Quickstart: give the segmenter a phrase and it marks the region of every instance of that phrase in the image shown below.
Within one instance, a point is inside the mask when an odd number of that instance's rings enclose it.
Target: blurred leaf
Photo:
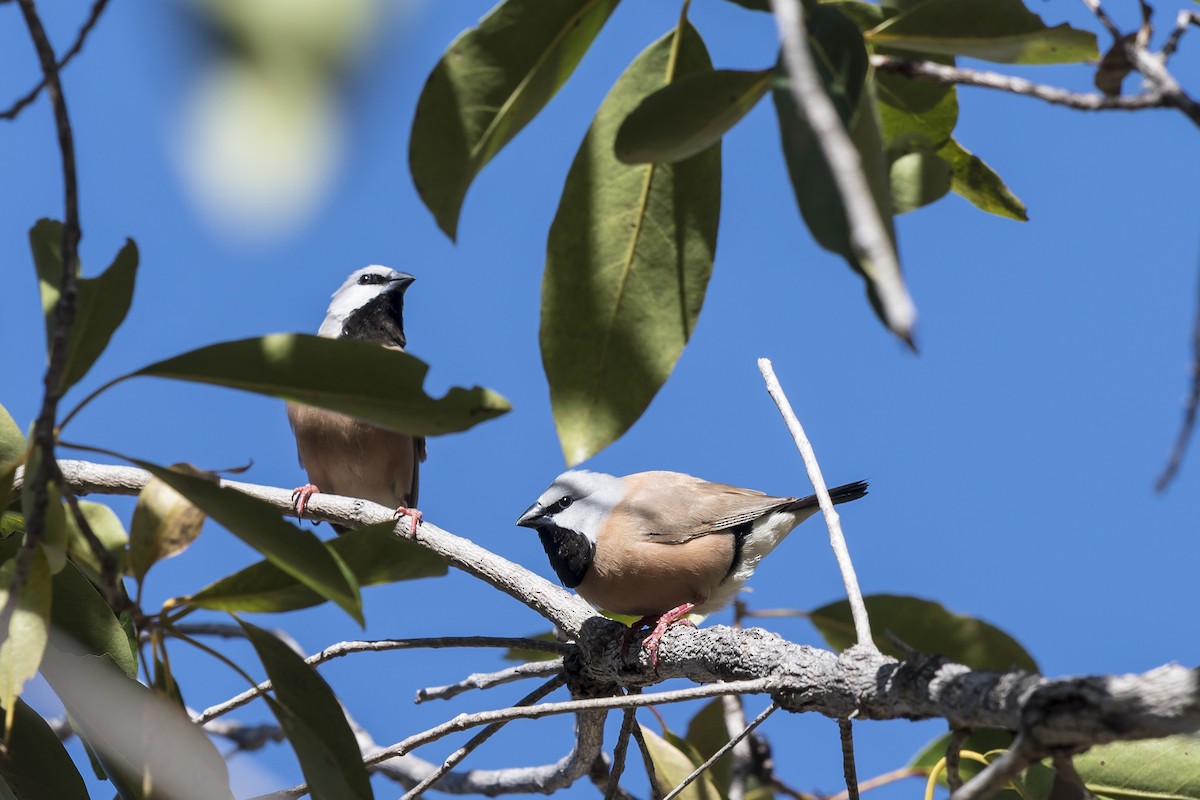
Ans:
[[[622,163],[672,163],[700,153],[715,143],[753,108],[770,87],[772,71],[713,70],[685,76],[646,97],[621,123],[615,141],[615,155]]]
[[[769,0],[730,0],[728,1],[750,10],[762,11],[770,13],[771,9]]]
[[[682,76],[710,71],[711,65],[703,41],[690,25],[684,27],[676,58],[675,33],[669,33],[639,54],[606,96],[572,164],[550,233],[543,285],[540,342],[556,426],[567,463],[572,466],[598,452],[623,434],[641,415],[672,370],[696,324],[712,268],[720,210],[720,144],[686,160],[672,165],[623,165],[614,158],[613,145],[619,125],[644,97]]]
[[[186,712],[187,708],[180,687],[173,674],[168,662],[163,659],[156,648],[153,657],[153,687],[162,696],[174,702],[178,707]]]
[[[1094,77],[1094,84],[1101,92],[1110,97],[1120,95],[1123,81],[1133,70],[1133,65],[1129,59],[1125,48],[1126,44],[1135,44],[1139,33],[1134,32],[1113,43],[1100,62]]]
[[[876,26],[889,17],[897,13],[894,9],[861,0],[819,0],[824,6],[835,8],[854,21],[861,31],[865,31]]]
[[[1098,746],[1074,758],[1076,768],[1091,792],[1117,800],[1200,800],[1200,734],[1193,733],[1152,740],[1114,743]]]
[[[427,436],[458,432],[509,411],[511,407],[506,399],[486,388],[451,388],[443,398],[433,400],[422,389],[429,365],[408,354],[358,340],[336,340],[301,334],[278,334],[211,345],[142,368],[133,374],[207,383],[273,396],[340,412],[389,430]]]
[[[887,45],[905,50],[967,56],[995,62],[1025,64],[1051,64],[1080,62],[1100,58],[1095,35],[1063,24],[1049,28],[1019,0],[928,0],[913,4],[867,33],[867,38],[874,43]]]
[[[17,555],[23,543],[24,533],[24,516],[17,512],[5,512],[0,518],[0,563],[6,562]]]
[[[64,391],[84,376],[107,346],[114,332],[123,321],[131,305],[138,262],[138,249],[130,238],[106,271],[95,278],[77,280],[76,310],[68,342],[68,354],[60,385]],[[62,273],[62,253],[63,223],[43,218],[30,230],[30,241],[38,274],[46,323],[47,342],[48,348],[53,336],[55,308],[59,298]]]
[[[982,210],[1003,217],[1020,221],[1028,221],[1027,208],[1008,188],[1001,179],[985,162],[966,150],[952,137],[937,153],[952,165],[953,171],[951,189]]]
[[[1024,648],[1005,632],[983,621],[951,612],[936,602],[908,596],[880,594],[864,597],[876,645],[886,654],[901,658],[906,656],[885,635],[889,631],[910,647],[924,654],[939,654],[973,669],[1003,671],[1014,669],[1038,672],[1037,664]],[[856,641],[848,602],[843,600],[812,611],[810,619],[830,646],[839,651],[847,649]]]
[[[95,656],[105,656],[129,678],[135,678],[138,672],[136,653],[127,632],[99,592],[74,563],[68,562],[68,566],[53,578],[53,603],[51,609],[51,621],[53,628],[53,644],[61,650]]]
[[[131,524],[129,558],[129,571],[140,583],[153,564],[182,552],[199,536],[205,520],[204,513],[180,494],[157,478],[152,478],[139,493]],[[172,468],[188,471],[185,466],[176,465]]]
[[[941,198],[950,190],[952,179],[952,166],[936,154],[918,149],[900,156],[891,162],[890,179],[892,202],[896,214],[903,214],[929,204]]]
[[[79,500],[80,510],[92,531],[116,564],[118,578],[124,574],[128,537],[120,520],[110,507],[101,503]],[[77,523],[72,512],[67,508],[65,518],[68,534],[68,553],[77,566],[86,567],[91,573],[91,577],[99,581],[102,571],[101,564]]]
[[[703,763],[730,740],[726,722],[724,698],[716,697],[701,707],[688,723],[686,740],[695,750]],[[732,751],[716,761],[709,770],[712,780],[721,797],[727,797],[731,781]]]
[[[65,565],[69,534],[66,518],[66,514],[59,487],[56,481],[51,480],[46,483],[46,502],[43,529],[41,533],[40,545],[47,558],[51,573],[58,573]],[[21,509],[26,521],[30,518],[35,500],[34,481],[31,477],[36,475],[41,461],[41,451],[34,448],[27,459],[25,474],[31,478],[24,481],[22,488]]]
[[[971,733],[960,749],[984,753],[991,751],[1007,749],[1015,738],[1011,732],[998,729],[985,728]],[[926,775],[945,756],[952,736],[948,733],[936,738],[920,750],[907,765],[911,768],[923,770]],[[985,767],[982,763],[969,759],[960,759],[960,774],[965,781],[973,777]],[[1010,789],[1006,789],[995,796],[994,800],[1020,800],[1019,796]],[[938,780],[940,786],[947,787],[946,772],[944,770]]]
[[[955,87],[887,72],[876,72],[874,76],[882,133],[886,150],[891,150],[909,136],[918,135],[936,150],[949,139],[958,119],[959,109]],[[953,59],[933,54],[921,54],[922,58],[933,62],[953,64]],[[877,48],[878,53],[887,54],[886,48]]]
[[[3,405],[0,405],[0,509],[7,508],[10,501],[12,484],[16,468],[25,460],[26,442],[21,430]]]
[[[508,648],[502,656],[507,660],[521,662],[548,661],[559,657],[556,653],[538,650],[515,648]],[[553,631],[550,631],[526,637],[538,641],[558,641],[558,638]]]
[[[698,761],[693,748],[668,732],[668,737],[674,741],[659,736],[644,726],[640,727],[656,772],[654,783],[663,796],[682,782],[702,762]],[[705,772],[682,792],[678,797],[682,800],[720,800],[720,795],[715,786],[711,774]]]
[[[322,596],[334,602],[350,614],[360,625],[364,624],[359,589],[349,569],[333,550],[329,549],[311,532],[285,521],[274,506],[203,477],[199,477],[134,459],[129,460],[151,473],[192,502],[211,518],[266,557],[278,567]]]
[[[531,120],[565,83],[616,5],[618,0],[558,0],[552,4],[536,0],[504,0],[479,22],[478,27],[467,30],[453,42],[429,76],[417,104],[409,148],[409,166],[418,192],[441,228],[451,239],[455,239],[461,207],[470,184],[487,162]]]
[[[179,707],[121,672],[108,658],[95,658],[99,651],[71,640],[56,629],[43,666],[43,673],[68,712],[77,731],[123,798],[155,797],[176,800],[232,800],[226,764],[210,740]],[[143,793],[143,786],[151,787],[151,792]]]
[[[88,800],[89,795],[79,772],[52,728],[23,701],[17,700],[13,727],[5,756],[0,759],[0,779],[12,791],[10,796],[23,800]]]
[[[317,672],[287,645],[268,632],[242,620],[238,620],[262,662],[273,685],[274,698],[268,698],[269,704],[295,751],[311,793],[317,798],[373,798],[367,772],[354,735],[333,692]]]
[[[27,569],[7,627],[0,642],[0,704],[6,711],[4,730],[6,740],[16,709],[16,702],[26,683],[38,671],[48,640],[48,628],[51,609],[51,575],[46,557],[42,550],[33,550]],[[12,592],[16,589],[15,582],[19,559],[13,559],[0,566],[0,608],[6,608]]]
[[[322,544],[339,556],[351,571],[360,587],[444,575],[448,569],[443,559],[423,547],[394,535],[394,522],[384,522],[347,532]],[[324,602],[324,598],[269,561],[262,561],[219,580],[182,601],[189,605],[216,610],[258,612],[279,612],[309,607]]]

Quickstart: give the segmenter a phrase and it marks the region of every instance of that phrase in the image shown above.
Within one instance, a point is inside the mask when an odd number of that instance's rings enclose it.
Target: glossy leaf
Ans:
[[[77,278],[76,310],[68,342],[68,354],[60,385],[65,391],[84,376],[107,346],[113,334],[123,321],[131,305],[138,263],[138,251],[135,243],[129,239],[106,271],[94,278]],[[62,275],[62,253],[63,223],[43,218],[30,230],[30,241],[38,274],[46,325],[48,347],[53,335],[55,307],[59,298]]]
[[[0,704],[6,711],[3,731],[8,732],[16,710],[16,702],[26,683],[38,671],[48,640],[52,597],[50,568],[42,550],[35,550],[29,561],[23,586],[18,588],[14,584],[19,560],[13,559],[0,566],[0,608],[6,608],[12,592],[19,591],[7,628],[0,640]]]
[[[711,70],[683,77],[648,96],[633,110],[619,127],[615,143],[615,154],[620,161],[627,164],[650,163],[673,163],[700,153],[717,142],[754,107],[771,86],[772,71]]]
[[[1077,770],[1091,792],[1118,800],[1200,800],[1200,734],[1188,734],[1159,739],[1113,743],[1095,747],[1074,759]]]
[[[656,773],[654,782],[661,795],[665,795],[681,783],[701,762],[694,749],[676,737],[670,737],[673,741],[661,737],[645,726],[640,727]],[[705,772],[677,796],[683,800],[721,800],[710,773]]]
[[[268,632],[244,621],[238,620],[262,662],[273,685],[274,696],[269,704],[295,751],[305,778],[314,797],[341,798],[372,798],[373,794],[356,740],[343,711],[331,689],[315,670],[287,645]]]
[[[161,560],[176,555],[188,547],[199,535],[206,517],[202,511],[175,490],[156,478],[152,478],[140,492],[131,523],[129,547],[129,571],[138,582],[142,581],[150,567]]]
[[[126,552],[129,537],[116,513],[107,505],[101,503],[79,500],[80,510],[90,529],[115,563],[118,577],[124,574]],[[65,513],[68,535],[67,552],[76,565],[86,567],[94,579],[101,579],[102,569],[100,562],[69,509]]]
[[[936,154],[918,149],[901,155],[891,162],[890,179],[892,204],[896,214],[903,214],[934,202],[948,193],[951,187],[953,169],[950,164]]]
[[[927,654],[939,654],[973,669],[1005,671],[1015,668],[1037,673],[1037,663],[1013,638],[1003,631],[983,621],[951,612],[937,602],[906,596],[881,594],[864,597],[876,645],[885,653],[902,659],[905,655],[885,635],[889,631],[910,647]],[[810,619],[830,646],[839,651],[846,649],[856,641],[848,601],[840,601],[810,612]]]
[[[144,462],[133,460],[137,465],[148,471],[188,499],[215,521],[262,554],[278,567],[320,595],[336,603],[362,625],[363,620],[358,586],[345,563],[310,531],[298,527],[284,520],[274,506],[209,479]]]
[[[1052,28],[1046,26],[1039,16],[1029,11],[1021,0],[927,0],[912,5],[868,32],[866,37],[872,42],[911,51],[967,56],[995,62],[1022,64],[1050,64],[1079,62],[1099,59],[1096,35],[1062,24]]]
[[[430,398],[422,389],[429,365],[408,354],[358,340],[336,340],[301,334],[277,334],[207,346],[142,368],[135,375],[155,376],[217,385],[278,397],[347,414],[386,429],[417,435],[434,435],[459,432],[511,410],[506,399],[486,388],[453,388],[441,399]]]
[[[951,189],[982,210],[1003,217],[1019,221],[1028,221],[1027,208],[1011,191],[997,174],[982,160],[962,147],[957,141],[951,138],[937,153],[951,165],[953,172]]]
[[[440,227],[451,239],[455,239],[463,200],[475,176],[501,148],[535,117],[567,80],[616,5],[618,0],[557,0],[551,4],[536,0],[504,0],[480,21],[479,25],[464,32],[453,42],[429,76],[417,104],[409,148],[409,166],[418,192]]]
[[[694,329],[712,270],[720,208],[720,145],[676,164],[628,166],[617,161],[612,150],[619,125],[645,96],[684,76],[711,71],[706,47],[691,25],[685,25],[675,58],[675,32],[666,35],[642,52],[620,77],[603,102],[572,164],[549,236],[546,268],[543,279],[540,342],[556,426],[567,464],[575,465],[612,443],[637,420],[668,377]]]
[[[347,532],[322,544],[342,558],[360,587],[444,575],[447,571],[446,561],[424,548],[395,536],[393,523],[385,522]],[[280,612],[309,607],[324,602],[324,598],[269,561],[262,561],[221,579],[182,601],[189,605],[216,610],[258,612]]]
[[[51,616],[53,631],[53,643],[59,650],[84,655],[105,657],[128,677],[135,678],[138,670],[135,650],[127,632],[98,591],[74,563],[68,562],[68,566],[53,578],[53,602]]]
[[[10,500],[13,480],[16,468],[25,460],[26,440],[19,427],[5,408],[0,404],[0,510],[8,507]]]
[[[15,707],[14,721],[5,757],[0,757],[0,779],[18,800],[88,800],[89,795],[82,777],[54,731],[38,714],[22,701],[18,700]]]

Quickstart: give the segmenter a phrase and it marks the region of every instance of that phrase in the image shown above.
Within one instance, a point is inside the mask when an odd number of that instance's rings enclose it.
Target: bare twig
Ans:
[[[77,526],[97,560],[101,568],[101,581],[107,603],[115,612],[119,613],[130,605],[119,576],[116,560],[99,539],[84,514],[76,496],[68,490],[64,490],[63,494]]]
[[[922,777],[928,775],[928,770],[914,767],[902,767],[863,781],[859,783],[858,787],[861,793],[893,783],[897,781],[913,777]],[[822,798],[819,800],[849,800],[848,790],[837,794]],[[810,795],[801,795],[792,792],[793,797],[799,796],[807,800],[817,800]]]
[[[97,22],[109,0],[95,0],[88,17],[80,28],[75,41],[57,63],[57,71],[61,72],[81,50],[87,37]],[[44,76],[41,81],[28,92],[17,100],[7,109],[0,111],[0,119],[7,120],[13,120],[29,105],[34,101],[47,84],[47,80]]]
[[[634,724],[631,731],[632,737],[637,744],[643,761],[643,765],[649,780],[650,794],[651,800],[661,800],[662,794],[658,785],[656,769],[640,725]]]
[[[743,800],[745,794],[746,780],[753,767],[753,755],[750,744],[742,734],[747,724],[742,698],[738,696],[726,696],[722,699],[724,720],[727,735],[738,740],[732,748],[730,775],[730,784],[727,795],[729,800]]]
[[[234,743],[236,747],[235,752],[249,752],[259,750],[268,744],[283,742],[286,738],[281,727],[276,724],[264,724],[250,725],[232,720],[213,720],[202,726],[206,733],[226,739]]]
[[[867,612],[840,524],[840,518],[832,502],[813,449],[775,374],[771,361],[765,358],[759,358],[758,365],[766,383],[767,390],[777,405],[800,452],[829,530],[831,544],[841,571],[854,621],[858,646],[876,649],[872,636]]]
[[[632,732],[636,724],[636,709],[631,708],[624,711],[622,723],[614,749],[612,765],[607,779],[608,783],[604,793],[605,800],[615,800],[621,790],[620,785],[620,779],[623,774],[628,747]]]
[[[1164,61],[1174,54],[1182,37],[1190,26],[1200,26],[1200,11],[1182,10],[1178,13],[1176,24],[1161,51],[1161,55]]]
[[[1176,476],[1181,465],[1195,428],[1197,413],[1200,408],[1200,281],[1197,281],[1198,292],[1192,337],[1191,384],[1187,399],[1185,403],[1184,417],[1167,462],[1156,482],[1155,489],[1160,492],[1165,491]]]
[[[803,7],[800,0],[770,0],[780,38],[782,55],[789,77],[790,90],[800,112],[807,118],[832,173],[845,209],[852,248],[875,288],[889,328],[911,345],[916,316],[916,309],[903,282],[896,253],[881,214],[875,203],[863,172],[861,160],[832,102],[822,87],[807,43]]]
[[[843,772],[846,785],[847,800],[859,800],[859,790],[855,762],[852,722],[848,719],[838,719],[840,742],[843,760]]]
[[[731,750],[772,714],[779,707],[772,703],[738,734],[715,752],[666,795],[662,800],[672,800],[678,796],[693,782],[708,770],[722,757]]]
[[[963,783],[960,771],[960,753],[969,735],[966,729],[959,728],[952,731],[945,755],[946,761],[946,777],[951,793],[957,792]]]
[[[417,691],[415,699],[416,704],[436,699],[449,699],[472,689],[484,689],[532,677],[547,677],[561,671],[563,666],[563,658],[558,658],[550,661],[524,663],[491,673],[475,673],[456,683],[444,686],[424,688]]]
[[[414,800],[439,781],[459,763],[492,736],[503,728],[506,722],[497,722],[488,726],[473,737],[464,745],[445,759],[441,765],[404,795],[402,800]],[[514,707],[524,707],[534,704],[565,684],[566,680],[565,676],[559,675],[554,677],[516,703]]]

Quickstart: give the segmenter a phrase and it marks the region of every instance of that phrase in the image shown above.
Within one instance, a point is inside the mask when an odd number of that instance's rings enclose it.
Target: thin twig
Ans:
[[[314,666],[336,658],[359,652],[380,652],[409,649],[428,649],[470,647],[489,647],[535,649],[542,649],[552,652],[561,652],[571,646],[556,642],[518,638],[467,636],[463,637],[443,637],[397,640],[353,641],[342,642],[331,646],[305,659],[306,663]],[[268,680],[224,702],[209,708],[193,718],[193,723],[202,724],[248,703],[272,688],[272,682]]]
[[[992,796],[1035,760],[1025,753],[1022,736],[1018,735],[1011,747],[963,785],[954,795],[954,800],[984,800]]]
[[[57,63],[57,71],[61,72],[81,50],[87,37],[97,22],[109,0],[95,0],[89,15],[80,29],[73,44]],[[41,81],[27,93],[18,99],[7,109],[0,112],[0,119],[7,120],[13,120],[29,105],[34,101],[47,84],[47,80],[44,76]]]
[[[888,327],[911,346],[916,316],[916,309],[902,279],[896,252],[879,209],[874,200],[863,172],[861,160],[832,102],[821,85],[807,42],[803,7],[800,0],[770,0],[780,38],[782,55],[790,78],[789,87],[798,109],[807,119],[833,176],[846,213],[851,247],[876,290]]]
[[[917,777],[925,777],[929,770],[916,767],[902,767],[877,776],[859,783],[860,793],[884,786],[906,778]],[[835,795],[821,798],[820,800],[848,800],[848,792],[844,791]],[[816,800],[810,795],[801,795],[806,800]],[[792,795],[797,796],[798,793]]]
[[[838,722],[841,747],[843,759],[843,770],[848,800],[859,800],[859,790],[855,762],[852,722],[848,719],[839,719]]]
[[[1197,283],[1198,290],[1192,336],[1191,387],[1185,404],[1184,417],[1167,462],[1155,485],[1156,491],[1164,492],[1176,476],[1181,465],[1195,428],[1197,413],[1200,408],[1200,279]]]
[[[761,357],[757,363],[765,381],[768,392],[777,405],[802,457],[829,530],[831,544],[841,571],[854,621],[858,646],[876,649],[871,633],[869,619],[854,569],[840,524],[840,518],[832,502],[813,449],[775,374],[771,361]]]
[[[1175,27],[1164,44],[1160,54],[1164,61],[1174,54],[1182,37],[1191,25],[1200,26],[1200,11],[1182,10],[1178,14]]]
[[[678,796],[693,782],[701,775],[711,768],[713,764],[731,750],[772,714],[779,707],[774,703],[772,703],[739,733],[715,752],[666,795],[662,800],[672,800]]]
[[[418,704],[430,700],[439,699],[446,700],[473,689],[487,689],[500,685],[532,677],[547,677],[561,671],[563,666],[563,658],[558,658],[548,661],[524,663],[491,673],[475,673],[456,683],[443,686],[424,688],[417,691],[414,702]]]
[[[620,729],[613,753],[613,761],[609,774],[607,787],[605,791],[604,800],[615,800],[620,790],[620,779],[623,773],[631,734],[636,722],[636,709],[631,708],[625,710]]]
[[[651,800],[661,800],[662,794],[658,784],[655,765],[640,725],[635,724],[632,729],[632,737],[637,744],[643,761],[643,765],[649,779],[650,795]]]
[[[952,731],[945,755],[946,761],[946,777],[948,786],[952,794],[962,787],[963,781],[960,772],[960,753],[969,735],[969,731],[962,728],[957,728]]]
[[[213,720],[203,725],[203,730],[208,734],[226,739],[235,744],[235,752],[249,752],[259,750],[268,744],[284,742],[286,738],[281,727],[276,724],[263,724],[251,725],[231,720]]]
[[[730,772],[730,783],[727,794],[729,800],[742,800],[745,796],[746,780],[753,767],[753,755],[750,744],[741,734],[746,728],[747,722],[742,697],[731,695],[722,698],[722,708],[726,732],[731,738],[736,737],[740,739],[732,749]]]
[[[107,603],[118,614],[129,607],[130,603],[121,583],[116,561],[112,554],[99,539],[83,512],[75,495],[64,487],[62,494],[67,503],[77,527],[87,542],[92,554],[96,557],[101,569],[100,577]]]
[[[504,727],[507,722],[497,722],[488,726],[478,733],[459,749],[453,753],[436,769],[410,790],[403,795],[402,800],[414,800],[435,784],[471,753]],[[524,707],[534,704],[565,684],[566,680],[565,675],[557,675],[517,702],[515,707]]]

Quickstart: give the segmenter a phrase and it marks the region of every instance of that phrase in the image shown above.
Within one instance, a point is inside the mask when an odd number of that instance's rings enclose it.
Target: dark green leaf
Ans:
[[[668,732],[665,739],[644,726],[640,727],[656,773],[654,783],[663,796],[680,784],[685,778],[693,772],[700,762],[694,748]],[[705,772],[678,796],[682,800],[721,800],[710,773]]]
[[[333,550],[327,548],[312,532],[287,522],[274,506],[230,488],[220,486],[215,481],[133,459],[135,464],[147,470],[193,503],[214,520],[262,554],[277,566],[322,596],[336,603],[362,625],[363,620],[358,586],[348,568]]]
[[[60,385],[64,391],[84,376],[107,346],[113,334],[123,321],[131,305],[138,263],[138,249],[130,238],[108,269],[96,278],[77,280],[76,310],[68,344],[68,355]],[[55,307],[59,298],[62,275],[62,255],[63,223],[43,218],[30,230],[30,241],[39,278],[46,323],[48,345],[53,335]]]
[[[373,798],[368,775],[353,733],[333,692],[319,674],[288,646],[267,631],[239,620],[249,640],[258,654],[273,685],[274,698],[269,704],[292,744],[311,792],[315,798]]]
[[[395,536],[393,523],[386,522],[350,531],[323,544],[341,557],[361,587],[418,578],[444,575],[447,570],[444,560],[424,548]],[[182,601],[189,605],[216,610],[258,612],[279,612],[309,607],[324,602],[324,598],[269,561],[262,561],[221,579]]]
[[[897,214],[906,213],[931,203],[941,198],[950,190],[952,178],[952,166],[936,154],[918,149],[900,156],[891,162],[890,175],[892,203]]]
[[[876,26],[896,12],[892,9],[861,0],[822,0],[822,5],[838,10],[854,21],[861,31],[865,31]]]
[[[88,800],[88,792],[81,776],[54,731],[41,717],[22,701],[17,700],[14,723],[5,757],[0,757],[0,777],[18,800]]]
[[[1095,747],[1074,759],[1076,768],[1091,792],[1118,800],[1200,800],[1200,734],[1187,734],[1152,740],[1113,743]]]
[[[728,731],[723,697],[717,697],[705,704],[693,717],[689,722],[685,739],[693,747],[700,757],[702,762],[710,757],[731,739]],[[710,769],[713,782],[721,797],[726,797],[731,783],[732,751],[718,759]]]
[[[17,467],[25,461],[26,441],[19,427],[5,408],[0,404],[0,509],[4,509],[9,505],[14,474]]]
[[[1027,208],[1009,189],[995,172],[982,160],[966,150],[952,137],[937,153],[951,165],[953,170],[951,189],[982,210],[1003,217],[1020,221],[1028,221]]]
[[[771,70],[748,71],[714,70],[686,76],[649,95],[629,115],[620,126],[615,143],[615,153],[618,159],[627,164],[650,163],[672,163],[700,153],[715,143],[753,108],[769,88],[772,77]]]
[[[875,85],[885,150],[891,151],[898,146],[903,147],[906,139],[915,135],[935,151],[948,141],[957,121],[959,110],[955,87],[886,72],[876,72]],[[921,54],[926,60],[953,64],[953,59],[930,54]]]
[[[156,478],[152,478],[140,492],[131,523],[129,555],[129,571],[137,581],[141,582],[151,566],[161,560],[175,555],[188,547],[200,534],[205,518],[205,514],[180,494]]]
[[[450,46],[428,78],[417,105],[410,142],[409,165],[418,192],[445,234],[455,239],[462,202],[475,176],[542,108],[565,83],[616,5],[618,0],[557,0],[551,4],[536,0],[504,0],[479,22],[479,26],[465,31]]]
[[[1037,673],[1037,663],[1014,639],[1001,630],[983,621],[950,612],[938,603],[914,597],[882,594],[864,597],[876,645],[885,653],[902,659],[905,654],[894,645],[886,635],[889,631],[910,647],[922,653],[939,654],[973,669],[1005,671],[1015,668]],[[810,619],[830,646],[842,651],[855,643],[855,636],[848,601],[839,601],[810,612]]]
[[[115,563],[118,577],[124,574],[128,537],[120,520],[109,506],[99,503],[80,500],[78,503],[83,516],[91,530]],[[76,521],[73,514],[68,508],[65,518],[68,531],[68,553],[76,565],[87,568],[94,580],[101,579],[102,569],[100,562]]]
[[[28,564],[23,585],[19,588],[13,585],[19,560],[13,559],[0,566],[0,608],[7,607],[12,591],[18,591],[7,629],[0,638],[0,704],[7,712],[4,724],[4,732],[8,730],[17,707],[16,702],[26,683],[38,671],[48,640],[52,597],[50,568],[42,550],[35,550]]]
[[[720,210],[720,144],[677,164],[628,166],[617,161],[612,151],[618,126],[644,97],[678,78],[711,70],[706,48],[692,26],[685,25],[675,58],[675,33],[668,34],[643,51],[626,70],[604,100],[572,164],[550,233],[543,285],[540,342],[557,430],[567,463],[573,465],[595,454],[624,433],[639,417],[670,374],[696,324],[712,268]]]
[[[53,578],[53,602],[51,616],[53,631],[52,643],[60,650],[87,656],[105,656],[128,677],[135,678],[138,669],[135,651],[125,630],[99,592],[73,562],[68,562],[67,566]]]
[[[996,62],[1024,64],[1049,64],[1078,62],[1099,59],[1096,35],[1063,24],[1052,28],[1045,26],[1040,17],[1027,9],[1021,0],[928,0],[912,5],[867,33],[867,38],[874,43],[912,51],[968,56]]]
[[[207,383],[259,393],[337,411],[390,430],[417,435],[434,435],[459,432],[509,411],[511,407],[503,397],[485,388],[453,388],[441,399],[432,399],[422,388],[429,366],[411,355],[362,341],[330,339],[300,334],[279,334],[211,345],[145,367],[133,374]]]

